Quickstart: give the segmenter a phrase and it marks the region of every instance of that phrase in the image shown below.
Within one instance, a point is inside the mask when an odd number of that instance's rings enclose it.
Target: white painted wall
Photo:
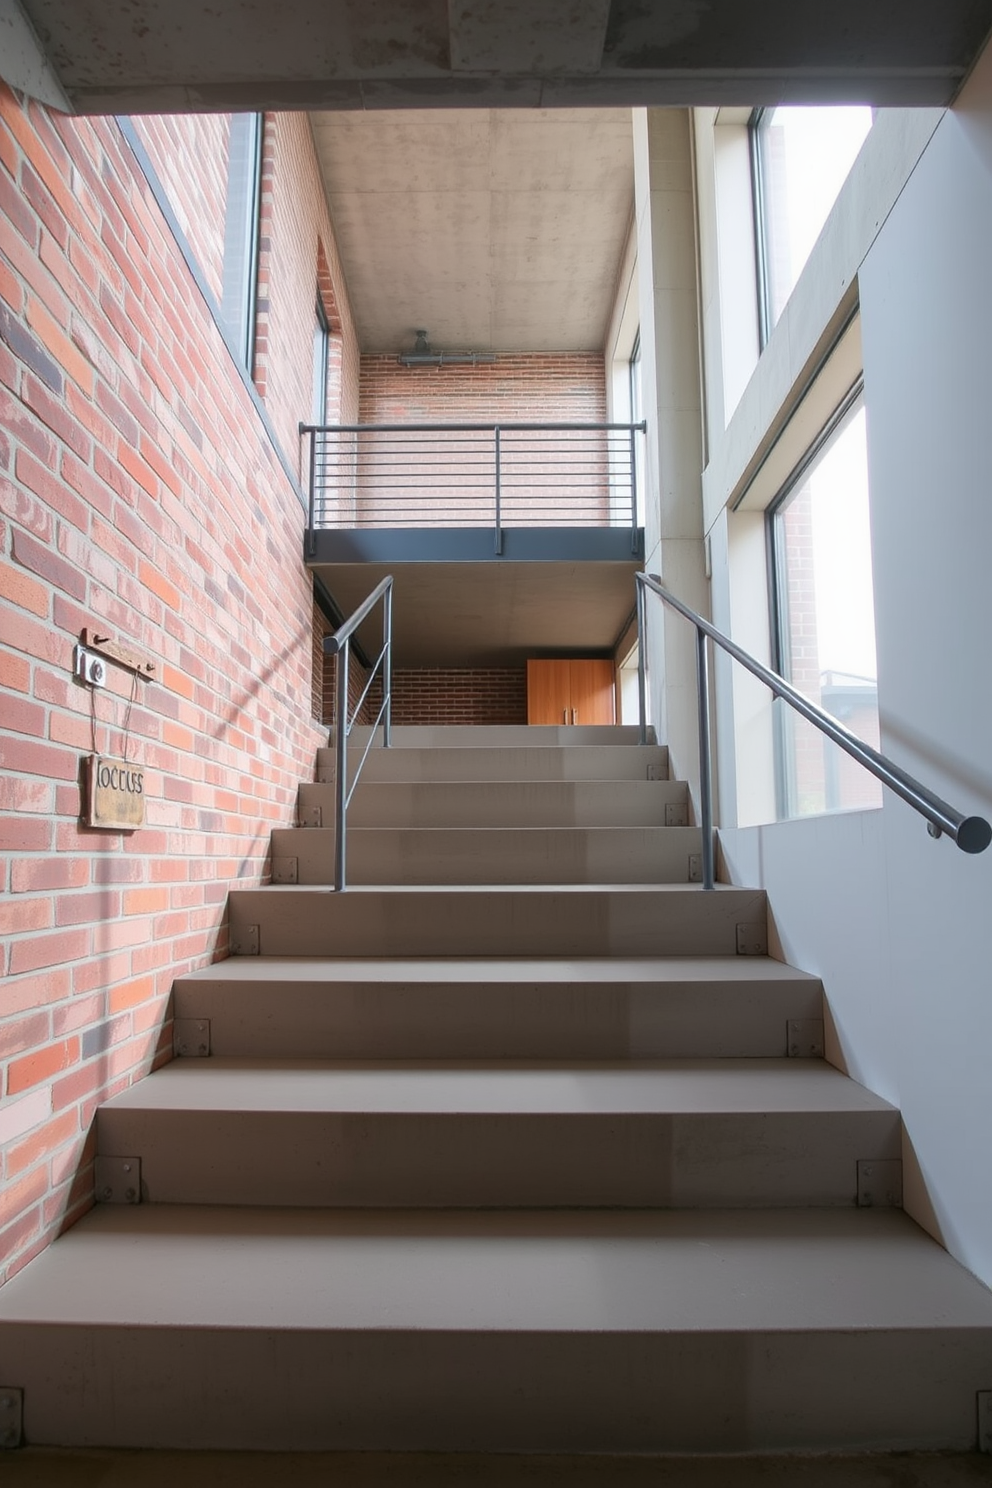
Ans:
[[[866,179],[859,183],[858,224],[837,215],[827,233],[859,272],[868,428],[882,747],[961,808],[992,817],[992,49],[983,57],[954,110],[944,116],[902,188],[873,213]],[[854,1076],[901,1106],[906,1130],[906,1201],[908,1209],[988,1284],[992,1284],[992,856],[968,858],[947,841],[934,842],[911,809],[887,794],[882,810],[721,831],[722,851],[732,880],[766,886],[780,955],[823,977],[830,1011],[829,1053]],[[766,399],[760,364],[738,412],[764,404],[766,416],[750,433],[756,450],[781,401]],[[742,429],[729,448],[714,452],[729,484],[750,458]],[[839,298],[847,280],[847,268],[834,279]],[[809,324],[803,339],[815,343],[818,326]],[[721,752],[730,747],[725,716]]]

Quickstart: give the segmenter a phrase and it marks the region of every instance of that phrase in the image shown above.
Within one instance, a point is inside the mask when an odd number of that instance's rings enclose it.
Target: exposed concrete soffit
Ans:
[[[65,95],[78,112],[194,111],[208,109],[355,109],[449,107],[605,107],[769,104],[784,101],[861,101],[883,106],[947,104],[953,97],[992,27],[992,0],[837,0],[830,6],[805,0],[597,0],[283,0],[277,26],[268,0],[82,0],[23,0],[23,8]],[[51,82],[4,51],[7,80],[39,93]],[[14,15],[17,0],[3,0],[2,15]]]
[[[71,111],[71,105],[31,23],[17,0],[0,0],[0,53],[3,77],[11,86],[53,108],[64,111]]]

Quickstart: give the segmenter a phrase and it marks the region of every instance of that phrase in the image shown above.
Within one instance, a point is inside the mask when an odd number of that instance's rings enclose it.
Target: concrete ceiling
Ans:
[[[138,112],[284,108],[562,107],[860,101],[880,105],[926,105],[950,102],[992,25],[992,0],[719,0],[279,0],[0,0],[0,66],[7,81],[82,112]]]
[[[623,110],[502,111],[486,110],[313,114],[312,124],[362,349],[368,353],[412,350],[416,328],[427,328],[434,349],[488,351],[589,351],[602,349],[633,200],[633,161],[630,113]]]
[[[542,652],[611,653],[634,605],[634,572],[640,565],[633,560],[622,563],[512,563],[320,564],[313,567],[343,614],[351,614],[388,572],[394,575],[393,625],[395,665],[407,667],[510,665]],[[381,616],[375,615],[358,634],[368,656],[376,658],[381,644]]]

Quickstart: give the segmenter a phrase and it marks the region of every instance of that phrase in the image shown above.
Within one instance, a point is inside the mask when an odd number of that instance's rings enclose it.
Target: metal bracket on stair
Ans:
[[[141,1161],[139,1157],[114,1157],[98,1155],[95,1160],[95,1194],[97,1202],[135,1205],[141,1203]]]
[[[787,1020],[787,1053],[789,1058],[822,1058],[824,1054],[824,1024],[822,1019]]]
[[[309,807],[304,810],[300,810],[298,814],[300,826],[306,828],[314,827],[319,828],[322,826],[322,808],[320,804],[316,804]]]
[[[211,1034],[210,1021],[205,1019],[178,1019],[174,1020],[173,1039],[173,1055],[178,1058],[200,1058],[209,1056],[211,1051]]]
[[[647,765],[647,779],[650,781],[669,780],[668,767],[664,764],[655,763]]]
[[[764,922],[753,922],[751,923],[737,923],[736,928],[736,947],[738,955],[747,956],[764,956],[768,954],[767,927]]]
[[[858,1160],[857,1165],[857,1203],[859,1207],[903,1207],[903,1167],[901,1159],[886,1160]]]
[[[14,1449],[22,1446],[23,1434],[23,1389],[19,1387],[0,1386],[0,1449]]]
[[[243,927],[239,932],[232,931],[230,946],[231,955],[260,955],[260,928],[258,924],[251,924]]]
[[[690,854],[688,858],[688,871],[687,878],[689,883],[698,883],[703,881],[702,854]]]
[[[298,884],[298,859],[294,857],[279,857],[272,860],[271,881],[275,884]]]
[[[978,1447],[980,1452],[992,1454],[992,1390],[977,1392],[978,1434]]]
[[[664,823],[666,827],[688,827],[688,806],[684,803],[668,803],[665,807]]]

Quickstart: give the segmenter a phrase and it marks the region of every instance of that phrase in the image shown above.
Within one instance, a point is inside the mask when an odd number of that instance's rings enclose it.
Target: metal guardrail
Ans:
[[[323,528],[492,527],[496,554],[501,554],[504,527],[631,527],[632,552],[637,552],[637,436],[647,429],[644,424],[521,423],[493,424],[479,423],[300,425],[300,434],[309,439],[309,530],[312,550],[314,532]]]
[[[335,656],[335,854],[334,887],[338,892],[346,889],[346,846],[347,810],[381,721],[383,725],[383,748],[391,746],[391,711],[392,575],[387,575],[363,603],[333,634],[323,640],[324,653]],[[349,714],[348,695],[351,637],[381,599],[383,603],[383,646],[369,673],[365,687],[353,710]],[[383,679],[383,701],[369,734],[369,738],[349,787],[347,776],[347,744],[354,723],[381,666]]]
[[[982,853],[992,841],[992,825],[980,816],[964,816],[875,748],[864,742],[833,717],[801,694],[779,674],[766,667],[664,587],[657,575],[635,574],[639,647],[638,680],[641,744],[647,743],[645,654],[646,626],[646,596],[650,591],[692,623],[696,630],[700,773],[700,806],[704,889],[713,889],[715,880],[708,666],[707,639],[718,645],[806,719],[926,819],[931,835],[937,838],[945,834],[951,837],[960,849],[971,854]]]

